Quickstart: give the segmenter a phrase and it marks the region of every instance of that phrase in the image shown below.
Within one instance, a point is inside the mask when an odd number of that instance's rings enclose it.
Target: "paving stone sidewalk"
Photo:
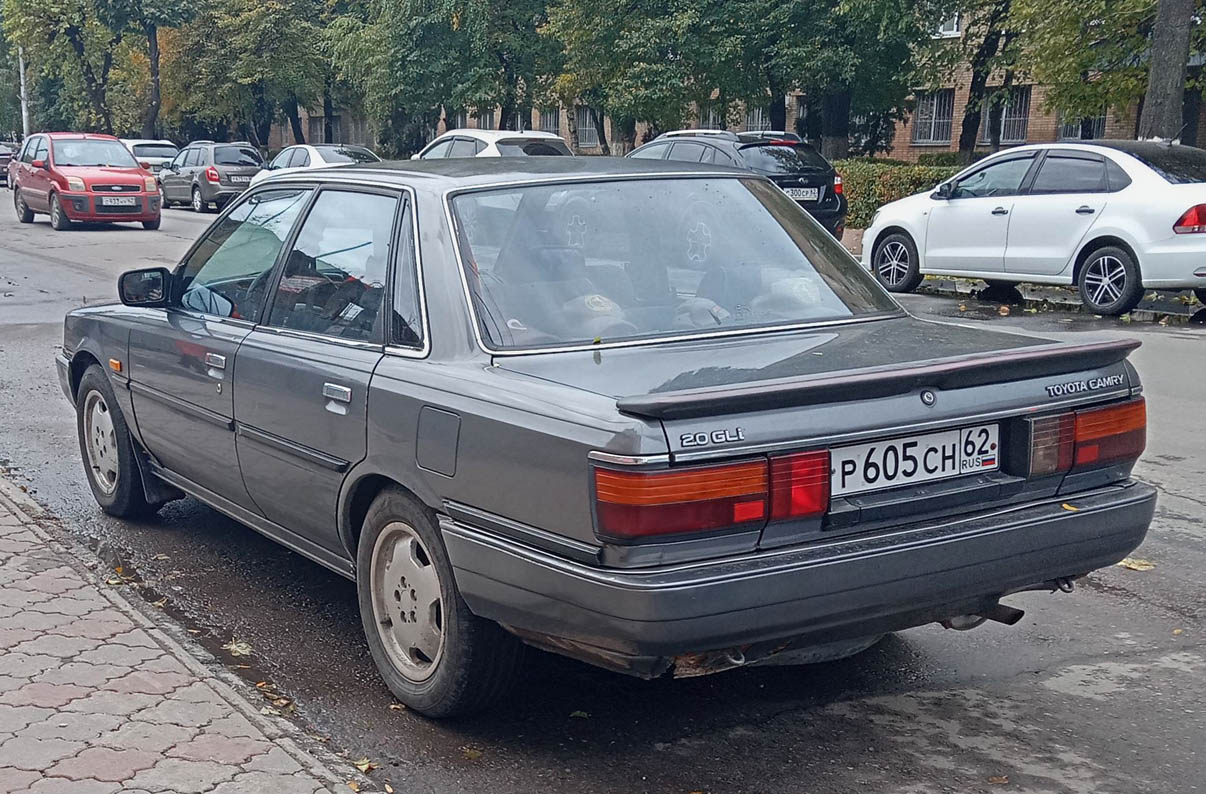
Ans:
[[[203,794],[310,794],[349,791],[344,779],[299,745],[290,726],[263,716],[222,675],[201,662],[113,588],[96,579],[77,558],[36,523],[0,487],[0,794],[109,794],[116,792]]]

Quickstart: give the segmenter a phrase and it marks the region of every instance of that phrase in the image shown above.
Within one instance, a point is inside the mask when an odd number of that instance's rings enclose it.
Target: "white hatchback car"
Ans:
[[[146,163],[153,173],[159,173],[167,163],[171,162],[179,153],[179,147],[169,140],[157,139],[121,139],[121,143],[127,148],[140,163]]]
[[[457,157],[546,156],[572,156],[572,152],[561,137],[552,133],[540,131],[521,131],[468,129],[453,129],[436,138],[410,159],[429,159]]]
[[[306,168],[316,168],[358,163],[371,163],[380,162],[381,158],[365,147],[342,144],[298,144],[281,150],[268,164],[265,168],[253,176],[250,184],[254,186],[270,175],[300,170]]]
[[[1022,146],[999,152],[974,164],[929,192],[918,194],[882,206],[863,235],[863,262],[889,291],[906,292],[915,289],[926,274],[976,277],[990,282],[1076,285],[1087,308],[1098,314],[1120,315],[1133,309],[1147,289],[1192,289],[1206,303],[1206,150],[1156,142],[1098,141],[1092,142]]]

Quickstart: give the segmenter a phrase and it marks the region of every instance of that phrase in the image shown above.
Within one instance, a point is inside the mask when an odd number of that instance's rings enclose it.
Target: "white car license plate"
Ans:
[[[229,178],[232,183],[246,183],[250,182],[251,176],[232,176]]]
[[[999,469],[999,424],[990,424],[831,449],[831,493],[836,497]]]
[[[785,191],[788,196],[794,200],[801,201],[817,201],[819,197],[819,188],[786,188]]]
[[[137,206],[138,200],[136,197],[105,196],[101,198],[102,204],[109,206]]]

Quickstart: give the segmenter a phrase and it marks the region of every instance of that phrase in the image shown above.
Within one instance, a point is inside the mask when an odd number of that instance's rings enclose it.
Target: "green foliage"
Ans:
[[[844,193],[848,201],[847,227],[852,228],[865,228],[870,222],[875,211],[884,204],[917,193],[933,189],[941,182],[957,173],[961,168],[912,165],[900,165],[890,160],[870,160],[862,158],[836,161],[834,167],[842,177]]]
[[[940,152],[930,152],[920,154],[917,159],[917,164],[924,166],[937,166],[941,167],[956,166],[962,165],[960,158],[960,153],[955,151],[942,151]],[[974,162],[986,156],[990,152],[979,151],[972,154],[972,161]]]

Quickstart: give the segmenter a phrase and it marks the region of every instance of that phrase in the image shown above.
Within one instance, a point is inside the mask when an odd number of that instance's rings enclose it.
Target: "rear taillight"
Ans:
[[[1189,208],[1182,215],[1175,223],[1173,229],[1176,234],[1206,233],[1206,204],[1200,204]]]
[[[839,195],[843,193],[843,181],[841,175],[835,175],[833,185],[833,189],[834,193]]]
[[[829,509],[829,451],[822,450],[734,463],[655,471],[625,471],[601,468],[595,469],[596,525],[600,537],[622,540],[724,529],[758,529],[768,521],[795,520],[821,516]]]
[[[211,166],[206,169],[205,174],[207,181],[213,183],[217,183],[220,181],[220,177],[219,173],[215,167]]]
[[[1141,398],[1127,402],[1032,420],[1029,476],[1040,476],[1097,467],[1119,462],[1136,460],[1146,448],[1146,413],[1145,400]]]

